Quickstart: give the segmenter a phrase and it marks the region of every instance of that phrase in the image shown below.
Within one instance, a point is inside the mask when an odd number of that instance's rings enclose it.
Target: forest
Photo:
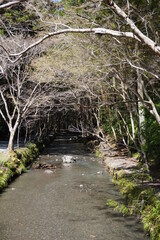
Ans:
[[[76,131],[82,133],[83,137],[93,136],[100,142],[112,144],[119,150],[123,149],[127,157],[134,157],[138,162],[140,170],[130,176],[119,176],[119,181],[114,178],[115,184],[119,185],[122,194],[128,199],[127,204],[123,205],[111,200],[108,204],[124,214],[137,214],[141,210],[141,220],[148,235],[155,240],[160,239],[160,201],[159,197],[160,175],[160,36],[160,0],[58,0],[0,0],[0,141],[8,141],[8,152],[13,154],[15,143],[18,147],[21,141],[25,143],[39,141],[48,136],[50,132],[71,127]],[[153,187],[139,187],[138,179],[143,182],[154,182]],[[140,197],[142,205],[134,204]]]

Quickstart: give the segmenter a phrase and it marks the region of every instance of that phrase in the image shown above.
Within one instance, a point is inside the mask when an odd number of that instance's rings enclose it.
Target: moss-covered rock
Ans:
[[[17,176],[23,173],[24,172],[26,172],[26,168],[30,163],[34,161],[34,160],[42,149],[41,144],[40,147],[40,151],[36,144],[32,143],[28,143],[25,148],[16,149],[16,150],[11,152],[9,157],[7,161],[3,162],[3,166],[0,167],[0,191],[7,186],[12,179]]]

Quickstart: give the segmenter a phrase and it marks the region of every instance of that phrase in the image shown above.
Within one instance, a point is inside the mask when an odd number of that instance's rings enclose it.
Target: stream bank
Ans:
[[[49,138],[45,138],[45,139],[41,141],[37,141],[36,143],[27,143],[25,147],[19,148],[14,151],[13,151],[10,153],[4,152],[0,154],[0,192],[5,188],[7,187],[9,183],[11,183],[13,179],[14,179],[23,173],[26,172],[27,169],[26,168],[37,158],[40,153],[44,150],[45,146],[49,145],[51,139]]]
[[[127,156],[125,151],[123,148],[120,152],[114,144],[108,144],[101,142],[97,149],[98,154],[102,159],[108,172],[109,172],[112,178],[112,182],[117,186],[118,186],[121,194],[124,198],[124,201],[120,202],[116,201],[113,199],[108,200],[107,205],[113,207],[115,211],[122,213],[124,215],[136,215],[143,224],[146,234],[149,235],[152,240],[160,240],[160,182],[154,182],[151,176],[142,166],[136,158]]]

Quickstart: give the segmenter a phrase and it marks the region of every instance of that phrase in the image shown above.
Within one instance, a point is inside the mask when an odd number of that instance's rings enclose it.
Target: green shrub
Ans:
[[[158,199],[154,204],[150,205],[148,205],[142,213],[142,221],[144,225],[144,229],[149,233],[152,240],[160,240],[160,202]]]

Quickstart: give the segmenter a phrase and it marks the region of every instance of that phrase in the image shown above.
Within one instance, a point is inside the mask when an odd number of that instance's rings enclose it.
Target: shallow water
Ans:
[[[144,240],[145,238],[141,224],[137,222],[135,218],[127,217],[127,218],[115,213],[111,209],[106,206],[107,199],[111,198],[118,199],[120,197],[118,192],[111,182],[109,174],[105,172],[103,164],[99,162],[97,158],[90,154],[86,153],[81,143],[74,143],[68,140],[64,141],[60,140],[54,142],[37,161],[54,162],[57,164],[57,168],[53,174],[47,174],[42,170],[37,170],[31,169],[13,182],[0,196],[0,240],[86,240],[90,239],[105,240]],[[77,158],[77,162],[72,164],[62,164],[62,158],[65,154],[72,155]]]

